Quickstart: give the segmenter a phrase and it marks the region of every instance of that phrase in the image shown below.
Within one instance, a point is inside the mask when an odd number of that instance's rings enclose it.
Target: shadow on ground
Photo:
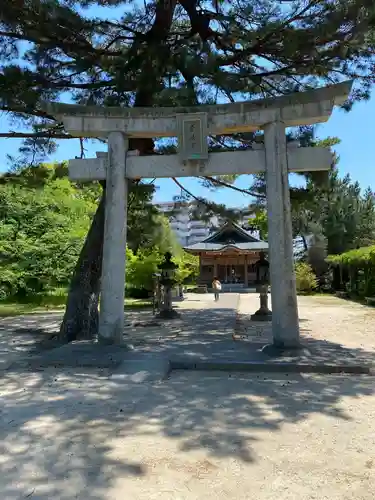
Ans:
[[[147,477],[159,474],[159,470],[185,468],[198,478],[202,465],[193,452],[203,454],[209,459],[233,459],[250,465],[257,461],[256,447],[262,429],[268,434],[280,432],[285,424],[296,424],[316,414],[327,415],[343,424],[353,417],[341,408],[344,398],[361,398],[375,394],[374,378],[363,376],[344,376],[259,375],[173,372],[169,380],[157,383],[140,384],[110,379],[107,372],[62,369],[43,369],[38,373],[8,372],[0,380],[2,399],[0,437],[2,468],[0,483],[2,498],[12,500],[20,498],[69,500],[76,498],[83,500],[107,500],[109,491],[119,479],[130,477],[137,478],[137,488],[142,488],[142,481]],[[190,355],[229,357],[247,356],[252,349],[266,340],[267,330],[258,325],[246,340],[232,341],[231,334],[237,317],[224,304],[211,309],[193,310],[185,309],[183,322],[168,330],[152,331],[130,332],[138,350],[166,353],[170,355]],[[314,343],[306,331],[306,341],[325,358],[340,351],[341,346],[331,343]],[[350,356],[367,358],[373,354],[360,349],[350,349]]]
[[[50,370],[36,374],[9,373],[0,380],[3,396],[1,438],[2,473],[0,483],[3,498],[12,500],[28,496],[40,500],[61,499],[107,500],[108,492],[118,481],[130,476],[138,478],[137,488],[142,488],[142,479],[154,474],[163,474],[164,469],[189,468],[195,475],[201,466],[192,452],[204,453],[208,460],[231,459],[250,464],[257,461],[256,448],[260,430],[277,434],[285,424],[295,424],[315,414],[325,414],[342,423],[352,418],[339,406],[346,397],[361,398],[375,393],[374,378],[363,376],[348,377],[332,376],[306,378],[299,375],[236,375],[176,372],[167,381],[145,385],[116,382],[94,372],[62,371]]]
[[[252,431],[261,428],[271,432],[278,432],[283,424],[297,422],[313,413],[323,413],[342,420],[350,418],[337,407],[339,400],[347,396],[358,397],[374,393],[373,379],[363,377],[355,377],[344,380],[337,377],[314,378],[307,382],[301,377],[266,377],[262,375],[246,379],[246,391],[241,393],[236,388],[236,380],[231,381],[227,376],[206,375],[191,385],[187,375],[177,376],[162,384],[150,386],[124,385],[103,379],[93,373],[68,375],[48,373],[42,373],[28,380],[18,374],[10,374],[2,380],[8,393],[5,399],[1,435],[3,463],[1,480],[3,498],[14,499],[22,492],[40,500],[82,498],[89,500],[102,500],[116,478],[128,475],[142,476],[152,473],[152,465],[131,457],[141,455],[135,451],[145,440],[157,448],[160,433],[174,442],[181,452],[204,449],[211,456],[234,458],[247,462],[254,462]],[[155,449],[156,461],[161,450]],[[112,451],[115,445],[117,452]]]
[[[185,308],[181,315],[181,319],[162,325],[158,328],[128,328],[126,337],[135,347],[137,351],[146,352],[162,353],[171,360],[186,358],[194,358],[201,360],[257,361],[261,362],[271,360],[268,356],[260,352],[263,346],[272,343],[272,327],[271,322],[256,322],[250,321],[250,315],[235,314],[235,308],[229,308],[230,300],[227,307],[215,305],[208,309],[197,310]],[[302,318],[300,322],[301,343],[305,349],[293,356],[293,361],[321,364],[327,363],[337,365],[348,363],[358,365],[374,363],[374,352],[359,348],[349,348],[334,342],[314,338],[309,327],[309,320]],[[287,361],[292,358],[275,358],[274,361]]]

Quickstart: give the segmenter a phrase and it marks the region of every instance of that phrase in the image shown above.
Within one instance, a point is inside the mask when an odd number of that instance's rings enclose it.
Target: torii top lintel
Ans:
[[[345,82],[304,92],[293,93],[274,98],[215,105],[205,105],[189,107],[125,108],[75,105],[58,103],[44,103],[43,108],[51,115],[63,122],[66,131],[77,137],[107,137],[110,132],[121,131],[132,137],[144,138],[149,137],[173,137],[178,135],[178,126],[176,115],[184,114],[207,113],[207,133],[211,135],[228,134],[261,129],[265,124],[276,121],[281,121],[287,126],[309,125],[327,121],[330,116],[335,105],[342,105],[348,98],[352,85],[352,81]]]

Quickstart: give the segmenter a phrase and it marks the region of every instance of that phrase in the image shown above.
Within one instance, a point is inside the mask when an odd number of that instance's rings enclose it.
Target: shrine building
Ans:
[[[199,256],[200,269],[198,283],[202,285],[210,285],[215,276],[220,280],[223,285],[241,285],[245,288],[253,286],[256,280],[256,274],[255,263],[258,261],[260,252],[268,252],[268,243],[260,240],[256,238],[236,224],[232,222],[228,222],[215,233],[201,242],[185,247],[185,251]]]

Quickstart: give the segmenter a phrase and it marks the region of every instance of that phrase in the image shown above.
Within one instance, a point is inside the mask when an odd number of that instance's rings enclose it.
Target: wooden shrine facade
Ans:
[[[254,284],[256,280],[256,274],[255,263],[258,261],[260,252],[268,252],[268,243],[257,239],[239,226],[232,222],[228,222],[215,233],[213,235],[199,243],[185,247],[185,250],[190,253],[199,256],[200,268],[198,283],[210,285],[215,276],[220,280],[222,284],[242,284],[245,288]]]

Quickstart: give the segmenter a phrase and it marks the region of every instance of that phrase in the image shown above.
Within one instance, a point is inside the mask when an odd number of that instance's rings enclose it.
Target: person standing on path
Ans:
[[[217,277],[214,277],[212,284],[212,289],[213,287],[215,301],[218,301],[219,299],[219,294],[221,290],[221,284]]]

